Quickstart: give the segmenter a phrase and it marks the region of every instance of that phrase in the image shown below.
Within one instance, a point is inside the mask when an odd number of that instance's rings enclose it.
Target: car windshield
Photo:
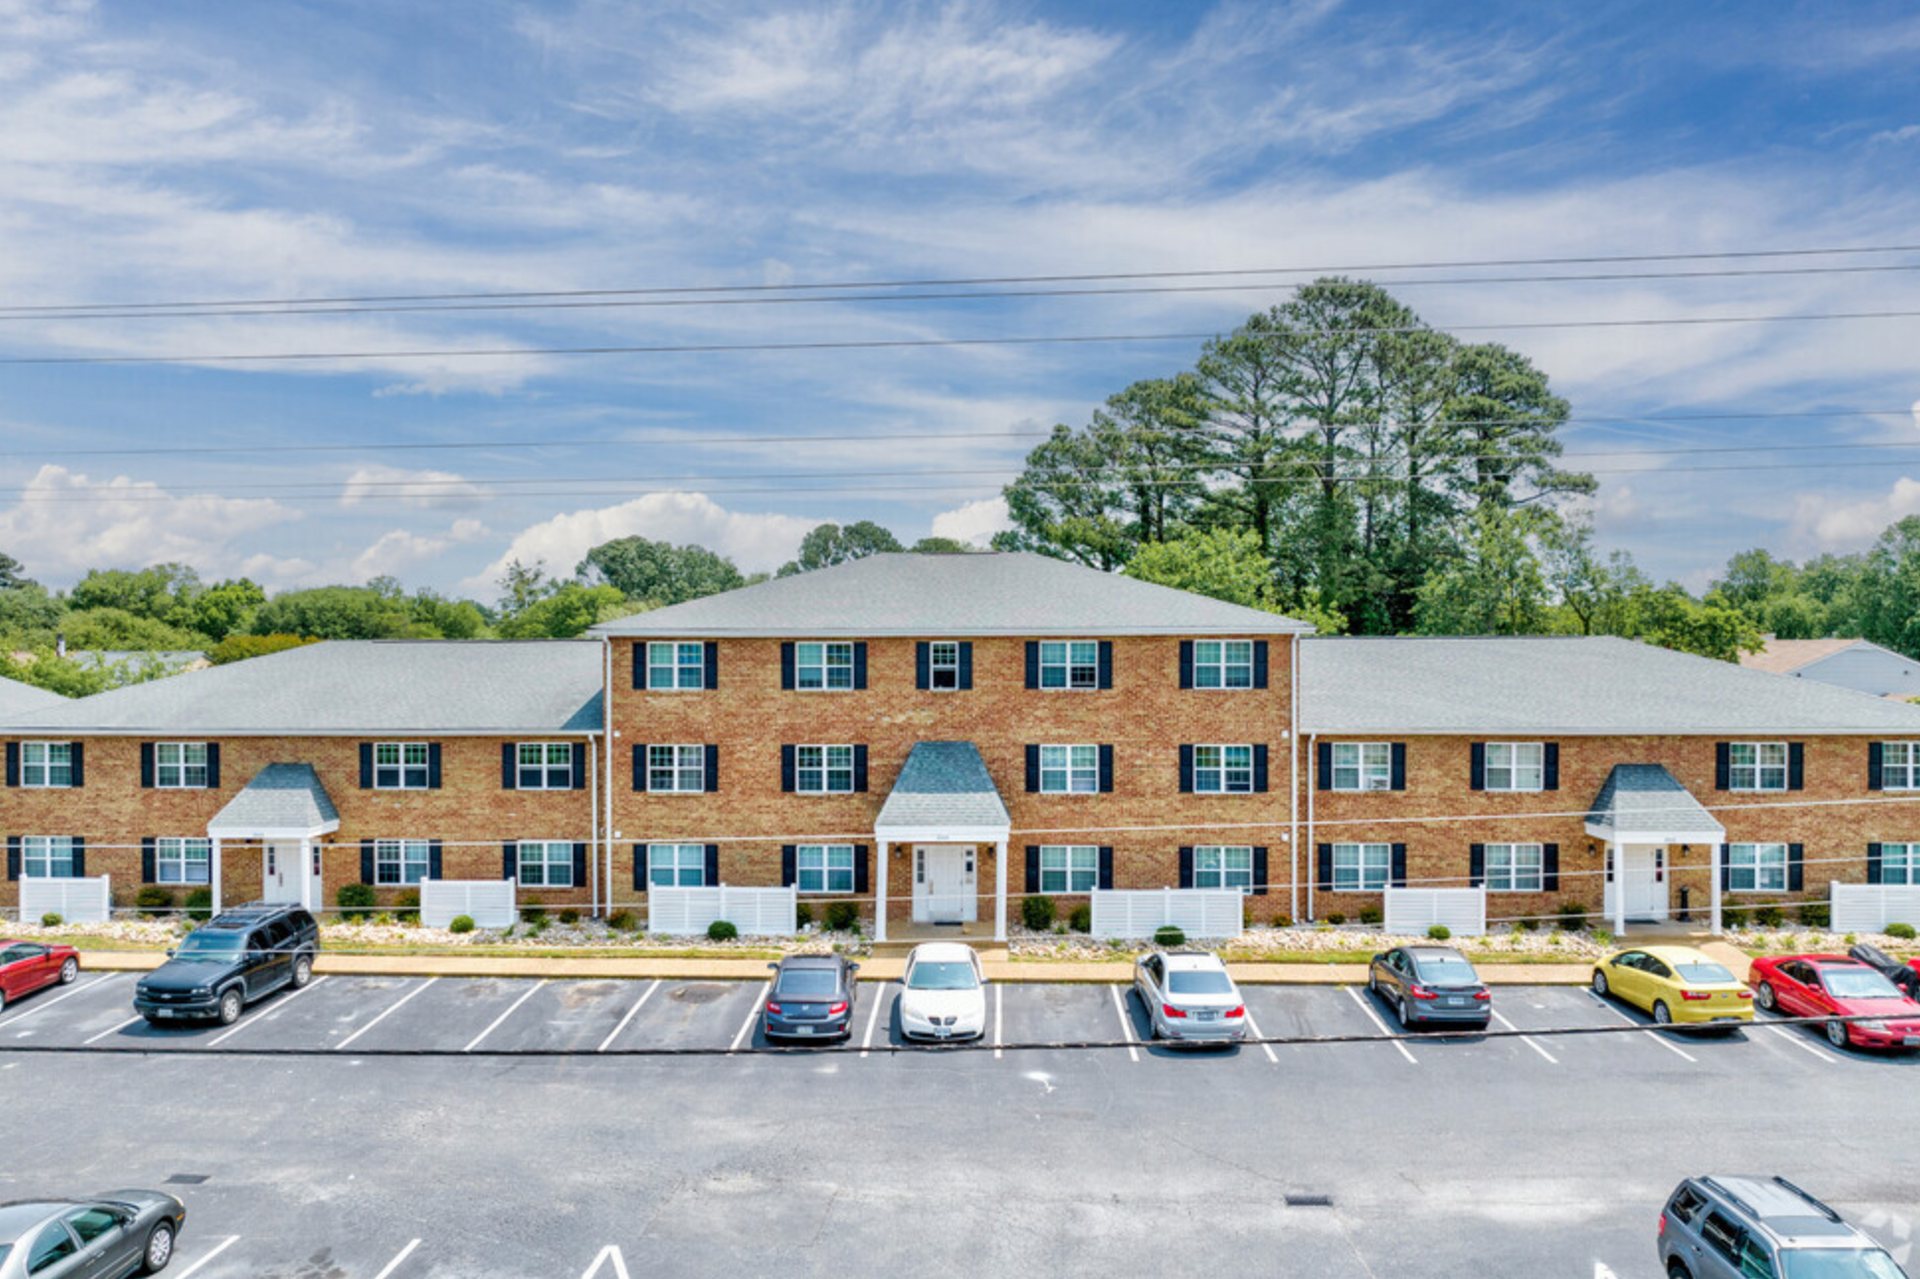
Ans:
[[[829,996],[836,993],[838,986],[837,975],[830,969],[808,968],[788,970],[779,975],[777,994],[782,997]]]
[[[1460,958],[1446,957],[1434,959],[1421,959],[1418,964],[1420,976],[1426,981],[1440,985],[1465,985],[1478,983],[1477,973],[1471,964]]]
[[[221,931],[197,931],[185,937],[177,951],[181,956],[210,955],[230,955],[241,950],[244,944],[244,935],[238,933]]]
[[[1781,1254],[1783,1268],[1782,1279],[1906,1279],[1905,1274],[1884,1250],[1873,1249],[1786,1249]]]
[[[1902,997],[1900,991],[1880,973],[1865,969],[1826,969],[1823,973],[1828,991],[1837,998],[1872,999],[1897,999]]]
[[[977,988],[977,976],[971,963],[964,961],[923,961],[914,965],[907,983],[908,989],[925,990],[967,990]]]
[[[1230,994],[1233,988],[1230,978],[1224,972],[1199,970],[1176,971],[1169,973],[1168,993],[1179,995],[1221,995]]]
[[[1733,984],[1735,980],[1731,972],[1719,964],[1708,962],[1701,963],[1683,963],[1676,965],[1678,975],[1682,981],[1691,984]]]

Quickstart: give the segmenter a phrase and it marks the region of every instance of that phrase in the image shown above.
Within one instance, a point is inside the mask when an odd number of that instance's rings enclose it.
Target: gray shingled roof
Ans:
[[[738,636],[826,637],[921,636],[1192,634],[1286,634],[1311,631],[1311,626],[1289,618],[1036,555],[1021,553],[931,554],[896,553],[878,555],[607,622],[592,628],[594,634],[698,638]]]
[[[72,704],[72,700],[55,693],[10,678],[0,677],[0,722],[7,722]]]
[[[916,742],[893,786],[875,823],[877,829],[920,827],[1006,827],[1011,821],[995,784],[974,743],[964,741]]]
[[[1558,735],[1743,733],[1747,732],[1920,733],[1920,707],[1611,637],[1383,638],[1323,637],[1302,641],[1300,711],[1302,731],[1321,733],[1532,733]]]
[[[591,640],[493,641],[330,641],[121,688],[14,717],[10,728],[104,734],[187,732],[234,735],[314,735],[401,732],[441,735],[517,732],[584,733],[601,729],[602,644]]]
[[[1615,765],[1595,800],[1586,822],[1597,835],[1630,837],[1636,833],[1685,831],[1692,834],[1725,833],[1722,824],[1662,765]]]
[[[231,833],[237,837],[260,831],[316,830],[338,822],[338,813],[311,764],[277,763],[268,765],[232,798],[209,823],[209,834]]]

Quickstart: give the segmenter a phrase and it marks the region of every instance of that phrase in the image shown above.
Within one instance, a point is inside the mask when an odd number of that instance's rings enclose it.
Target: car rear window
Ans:
[[[1863,969],[1825,969],[1823,973],[1828,991],[1838,998],[1872,999],[1876,998],[1897,999],[1902,997],[1901,992],[1879,972]]]
[[[1684,963],[1677,966],[1678,975],[1685,982],[1695,984],[1734,983],[1735,979],[1730,971],[1721,965],[1710,963]]]
[[[1477,973],[1472,965],[1463,959],[1443,958],[1421,960],[1418,965],[1420,976],[1431,983],[1458,985],[1478,983]]]
[[[1884,1250],[1873,1249],[1786,1249],[1780,1254],[1783,1270],[1782,1279],[1903,1279],[1903,1273]]]
[[[1169,974],[1168,987],[1169,994],[1204,995],[1222,995],[1231,993],[1233,988],[1230,978],[1225,973],[1214,971],[1177,970]]]
[[[178,949],[181,954],[232,954],[242,949],[244,938],[240,933],[221,931],[196,931],[185,938]]]
[[[836,993],[838,982],[834,971],[823,969],[796,969],[783,972],[778,979],[777,993],[784,997],[805,996],[827,996]]]
[[[964,961],[925,961],[914,965],[907,983],[908,988],[922,990],[961,990],[974,989],[977,985],[977,976],[971,963]]]

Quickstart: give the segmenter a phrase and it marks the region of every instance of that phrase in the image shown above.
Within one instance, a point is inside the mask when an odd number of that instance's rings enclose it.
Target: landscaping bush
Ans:
[[[523,921],[530,924],[540,924],[545,922],[547,915],[546,909],[541,899],[537,896],[527,898],[521,909],[520,914]]]
[[[1344,925],[1347,918],[1343,912],[1329,912],[1326,917],[1326,922],[1334,926]]]
[[[717,920],[710,923],[707,933],[709,940],[717,941],[729,941],[737,939],[738,931],[735,925],[725,920]]]
[[[371,885],[360,883],[349,883],[341,886],[336,893],[336,903],[344,920],[364,919],[370,916],[376,903],[376,893]]]
[[[455,934],[465,934],[473,932],[475,928],[475,922],[470,916],[461,915],[453,918],[448,925],[448,931]]]
[[[399,921],[404,924],[415,924],[419,922],[418,909],[420,902],[420,892],[416,889],[403,889],[396,895],[395,904]]]
[[[1895,922],[1887,925],[1884,931],[1886,936],[1902,940],[1911,941],[1916,939],[1916,931],[1913,925],[1902,922]]]
[[[1291,916],[1283,914],[1276,914],[1272,919],[1271,923],[1273,928],[1282,929],[1293,927],[1294,922]]]
[[[1778,902],[1767,902],[1759,905],[1750,911],[1749,918],[1751,924],[1757,928],[1776,929],[1782,927],[1785,922],[1785,914]]]
[[[63,917],[58,912],[47,912],[41,917],[40,926],[49,928],[58,927],[64,923]]]
[[[797,928],[804,929],[812,925],[814,921],[814,916],[811,904],[807,903],[799,903],[796,907],[795,917]]]
[[[629,932],[634,930],[638,924],[633,911],[626,909],[620,909],[609,914],[606,921],[609,928],[619,932]]]
[[[1522,917],[1516,921],[1519,928],[1528,932],[1536,931],[1541,925],[1543,921],[1536,917]]]
[[[1169,948],[1176,948],[1184,945],[1186,941],[1186,936],[1180,928],[1170,925],[1165,925],[1156,930],[1153,939],[1156,946],[1164,949]]]
[[[573,925],[578,923],[580,919],[580,912],[573,907],[563,908],[559,913],[559,922],[564,925]]]
[[[1825,929],[1831,926],[1830,904],[1822,902],[1806,902],[1799,906],[1797,912],[1798,919],[1801,924],[1810,928]]]
[[[1358,915],[1358,921],[1365,925],[1380,925],[1384,919],[1384,913],[1381,907],[1369,906],[1361,909]]]
[[[1074,907],[1070,915],[1069,921],[1072,931],[1083,933],[1090,933],[1091,929],[1092,915],[1090,904],[1083,903]]]
[[[859,919],[859,908],[857,903],[849,901],[835,901],[827,905],[825,912],[826,927],[832,931],[841,932],[857,930]]]
[[[212,892],[210,887],[195,888],[187,894],[185,900],[185,911],[190,920],[203,921],[212,918]]]
[[[1446,925],[1437,923],[1430,926],[1427,932],[1428,939],[1438,941],[1445,941],[1451,938],[1451,931]]]
[[[385,927],[390,926],[394,923],[393,917],[388,913],[382,912],[373,918],[373,922],[375,926]]]
[[[140,889],[136,895],[135,904],[141,911],[152,912],[172,911],[177,903],[173,893],[166,889],[152,886],[147,886]]]
[[[1023,923],[1027,929],[1037,932],[1047,931],[1055,921],[1057,911],[1056,904],[1051,897],[1034,895],[1023,898],[1021,908]]]
[[[1583,904],[1575,902],[1562,902],[1556,909],[1560,928],[1569,932],[1581,931],[1586,925],[1587,909]]]

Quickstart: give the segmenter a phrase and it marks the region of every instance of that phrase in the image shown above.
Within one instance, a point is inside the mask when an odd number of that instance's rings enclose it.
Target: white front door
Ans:
[[[269,843],[263,847],[263,884],[262,899],[269,902],[283,902],[298,903],[301,899],[300,864],[300,849],[297,844]]]
[[[977,872],[977,849],[972,844],[914,845],[914,875],[913,918],[915,922],[944,923],[972,922],[978,919]]]
[[[1613,880],[1606,885],[1604,910],[1610,919],[1615,914],[1615,894],[1624,893],[1624,914],[1626,919],[1641,921],[1665,920],[1669,915],[1668,888],[1665,863],[1667,849],[1663,846],[1629,846],[1615,848],[1611,854],[1615,869]]]

